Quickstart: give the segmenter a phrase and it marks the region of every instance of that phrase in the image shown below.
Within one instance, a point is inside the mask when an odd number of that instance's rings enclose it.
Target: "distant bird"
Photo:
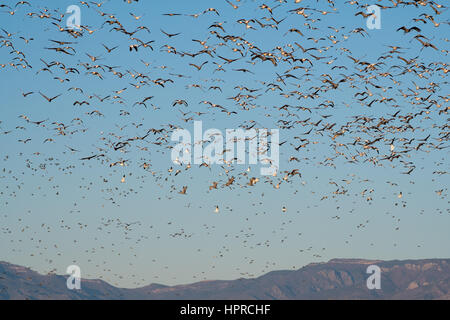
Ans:
[[[42,97],[43,97],[50,103],[54,100],[61,96],[61,94],[58,95],[51,98],[47,97],[47,96],[40,92],[39,92]]]

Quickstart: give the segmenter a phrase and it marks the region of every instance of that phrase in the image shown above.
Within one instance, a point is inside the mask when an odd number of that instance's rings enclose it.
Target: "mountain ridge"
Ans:
[[[190,300],[243,299],[241,300],[278,299],[286,300],[293,299],[450,299],[450,259],[437,259],[397,260],[388,261],[364,259],[332,259],[327,262],[311,263],[297,270],[276,270],[252,279],[243,278],[232,280],[211,280],[181,285],[169,286],[153,283],[143,287],[131,289],[119,288],[99,279],[82,279],[81,290],[68,290],[66,286],[67,276],[53,274],[43,275],[29,268],[0,261],[0,299],[93,299],[97,300],[111,299],[116,300],[121,299]],[[369,290],[366,285],[367,278],[371,275],[367,273],[367,266],[374,264],[381,268],[381,290]]]

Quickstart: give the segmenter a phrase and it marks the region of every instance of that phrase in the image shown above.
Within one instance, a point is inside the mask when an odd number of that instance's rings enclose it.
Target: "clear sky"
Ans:
[[[276,269],[296,269],[308,263],[343,258],[404,259],[449,257],[448,149],[435,149],[428,143],[448,147],[447,139],[436,140],[447,120],[448,91],[446,72],[402,72],[406,64],[396,56],[411,59],[436,70],[436,62],[448,63],[448,12],[444,7],[438,16],[430,6],[404,7],[381,10],[381,29],[369,30],[356,5],[337,1],[334,9],[325,1],[231,1],[238,10],[225,1],[141,1],[130,4],[120,0],[86,5],[72,1],[29,1],[32,6],[18,5],[13,15],[14,1],[0,1],[13,9],[1,8],[0,65],[1,93],[0,142],[2,149],[0,168],[0,260],[31,267],[39,272],[65,273],[67,265],[79,264],[83,277],[100,278],[118,286],[135,287],[151,283],[178,284],[203,280],[254,277]],[[203,128],[233,129],[256,120],[258,128],[280,128],[280,163],[279,177],[259,177],[259,166],[238,165],[228,168],[192,166],[189,171],[172,163],[165,139],[170,140],[168,123],[193,131],[192,118],[203,121]],[[381,132],[359,126],[340,140],[331,140],[333,130],[317,131],[322,125],[336,123],[334,130],[362,115],[379,120],[400,111],[400,115],[419,112],[431,104],[430,112],[411,121],[416,130]],[[91,30],[78,39],[58,30],[65,27],[66,16],[59,22],[45,17],[46,13],[55,18],[73,3],[81,7],[81,24]],[[335,81],[346,75],[352,77],[335,90],[322,90],[314,100],[281,96],[279,90],[268,90],[268,83],[278,84],[285,93],[295,90],[307,94],[324,85],[327,73]],[[313,63],[279,61],[276,67],[269,61],[251,60],[252,52],[271,52],[280,56],[277,47],[309,59]],[[129,46],[138,42],[106,23],[117,18],[128,32],[140,26],[149,27],[132,35],[153,46],[130,52]],[[414,138],[411,150],[399,159],[378,161],[375,165],[369,160],[391,154],[389,141],[395,137],[397,151],[406,150],[404,142]],[[405,34],[397,28],[416,25],[437,48],[423,48],[414,37],[415,31]],[[144,134],[151,128],[167,130],[167,136],[151,133],[147,140],[132,141],[126,148],[114,150],[115,143]],[[356,137],[371,140],[382,134],[384,139],[377,144],[379,152],[350,146]],[[346,155],[367,152],[357,163],[337,155],[332,143],[347,143]],[[383,62],[375,72],[359,72],[350,56],[361,61]],[[301,174],[283,181],[278,189],[267,181],[284,180],[285,172],[297,168]],[[78,69],[79,73],[67,73],[56,65],[42,71],[53,60]],[[310,119],[292,129],[281,129],[279,120],[292,121]],[[426,16],[426,24],[411,20],[425,13],[442,22],[437,28]],[[77,52],[69,55],[45,48],[72,46]],[[361,104],[354,93],[368,90],[374,95]],[[373,98],[393,97],[396,101],[365,106]],[[246,106],[230,98],[240,93],[259,96],[245,99]],[[228,114],[201,102],[206,100],[236,112]],[[96,69],[103,79],[87,73],[86,64],[102,66]],[[219,39],[211,32],[242,37],[236,41]],[[289,110],[294,116],[279,108],[286,104],[312,109]],[[309,145],[296,151],[299,136],[309,139]],[[262,28],[257,22],[237,23],[241,18],[278,26]],[[368,78],[381,70],[392,73],[390,77]],[[296,74],[283,85],[277,74]],[[301,7],[305,7],[308,18],[289,11]],[[215,51],[191,57],[180,52],[194,53],[204,49]],[[389,54],[390,46],[403,47],[383,60],[378,57]],[[433,82],[439,84],[434,93],[423,90]],[[255,186],[246,185],[251,176],[261,178]],[[107,156],[85,161],[80,159],[98,153]],[[238,90],[236,85],[260,90],[253,93]],[[426,146],[416,149],[419,140],[430,136]],[[172,105],[178,98],[188,101],[189,106]],[[237,183],[228,188],[223,186],[232,175]],[[61,95],[49,104],[38,92],[50,97]],[[226,65],[219,56],[240,60]],[[295,43],[305,48],[319,48],[304,54]],[[145,84],[135,77],[140,73],[148,77]],[[107,66],[123,74],[121,78],[110,73]],[[152,95],[145,106],[134,103]],[[203,11],[213,6],[221,15]],[[214,181],[219,181],[218,189],[208,190]],[[392,5],[391,1],[372,1],[381,5]],[[89,101],[89,105],[72,105],[76,101]],[[169,38],[159,30],[180,35]],[[415,169],[409,175],[403,173],[413,164]],[[62,46],[50,40],[73,42]],[[171,78],[163,87],[155,82]],[[272,14],[261,6],[265,3],[273,9]],[[207,61],[200,71],[189,63],[199,65]],[[309,68],[286,71],[297,65]],[[413,105],[414,97],[426,103]],[[151,169],[143,169],[142,163],[151,163]],[[187,195],[177,193],[187,185]],[[330,101],[334,101],[334,107],[322,107]],[[109,166],[125,159],[125,165]],[[287,32],[294,27],[304,33]],[[110,14],[115,18],[100,15],[98,11]],[[225,31],[211,25],[220,23]],[[350,32],[361,27],[364,33]],[[220,64],[227,72],[216,71]],[[311,135],[301,135],[313,127]],[[294,155],[300,162],[288,161]],[[79,86],[84,92],[69,89]],[[37,126],[31,122],[46,120]],[[253,73],[234,71],[241,68]],[[397,125],[407,125],[397,118]],[[317,127],[310,125],[322,121]]]

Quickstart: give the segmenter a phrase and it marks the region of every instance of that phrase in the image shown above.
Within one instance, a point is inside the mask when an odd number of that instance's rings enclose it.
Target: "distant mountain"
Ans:
[[[401,261],[380,261],[357,259],[333,259],[328,262],[310,264],[296,271],[275,271],[254,279],[241,279],[230,281],[206,281],[187,285],[167,286],[155,284],[135,289],[116,288],[101,280],[82,280],[82,290],[68,290],[66,286],[66,276],[54,275],[42,275],[27,268],[7,263],[0,262],[0,299],[165,299],[205,299],[209,300],[222,299],[367,299],[450,299],[450,259],[407,260]],[[367,267],[374,264],[381,268],[381,290],[369,290],[366,285],[367,278],[371,275],[366,273]]]

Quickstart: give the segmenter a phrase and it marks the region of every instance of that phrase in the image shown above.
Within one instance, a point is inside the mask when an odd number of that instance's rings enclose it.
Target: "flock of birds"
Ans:
[[[249,198],[256,193],[260,199],[250,204],[261,215],[265,215],[265,198],[274,193],[293,191],[292,195],[307,187],[308,167],[342,170],[346,175],[340,179],[320,177],[332,190],[323,187],[310,193],[320,201],[350,196],[349,186],[355,186],[355,196],[373,203],[376,193],[369,179],[346,171],[348,167],[382,170],[387,167],[397,170],[400,177],[416,175],[421,158],[436,158],[431,177],[437,184],[448,177],[446,155],[450,133],[448,120],[449,102],[447,75],[449,70],[446,10],[444,4],[428,0],[409,0],[371,1],[380,6],[382,13],[405,9],[415,14],[399,25],[387,26],[401,43],[374,44],[366,27],[368,1],[269,0],[265,1],[223,0],[219,9],[207,8],[195,13],[163,13],[167,25],[154,25],[147,12],[137,13],[135,6],[144,4],[138,0],[123,0],[121,13],[110,10],[111,2],[78,1],[83,14],[79,28],[67,28],[65,8],[55,9],[34,4],[30,1],[0,3],[0,17],[12,19],[24,19],[44,30],[36,33],[29,29],[0,28],[0,71],[9,76],[17,72],[24,79],[22,87],[7,95],[20,95],[24,105],[39,104],[41,109],[18,114],[19,124],[11,128],[4,116],[0,122],[5,164],[13,157],[23,160],[25,169],[21,173],[1,167],[0,188],[3,210],[7,214],[9,201],[21,197],[22,179],[36,175],[53,184],[48,190],[39,189],[32,197],[58,195],[67,175],[79,175],[81,200],[95,197],[100,188],[102,201],[119,207],[123,199],[144,191],[145,181],[153,181],[165,194],[157,198],[162,201],[187,200],[186,208],[203,207],[188,198],[201,187],[200,175],[208,180],[201,192],[210,195],[220,192],[223,199],[235,191]],[[209,124],[230,123],[241,129],[276,128],[280,130],[280,169],[272,176],[258,176],[258,170],[229,161],[215,166],[206,157],[201,164],[175,164],[169,161],[174,144],[170,135],[177,129],[190,127],[197,119]],[[102,243],[101,232],[114,233],[110,228],[118,228],[124,241],[132,239],[137,245],[150,239],[146,232],[131,238],[132,231],[157,228],[121,218],[103,218],[97,229],[97,240]],[[252,241],[257,233],[246,218],[238,234],[225,233],[224,238],[238,238],[242,248],[269,247],[272,239]],[[205,238],[219,230],[215,225],[204,224],[200,229],[192,232],[176,227],[166,237],[187,240],[197,236]],[[272,234],[280,234],[280,243],[288,241],[282,232],[295,224],[288,205],[282,205],[279,211],[288,218],[272,230]],[[398,187],[394,196],[395,206],[406,207],[403,190],[396,182],[388,181],[388,185]],[[206,209],[212,214],[234,211],[231,205],[214,204]],[[89,228],[87,224],[68,225],[63,218],[59,225],[62,230]],[[341,25],[329,23],[334,17],[349,13],[352,18]],[[221,258],[234,249],[221,243],[214,258]],[[299,248],[319,259],[324,248]],[[445,182],[433,192],[445,201],[447,194]],[[261,272],[272,270],[276,262],[266,261]],[[242,276],[255,276],[242,265],[238,268]],[[12,227],[1,226],[3,235],[14,234]],[[106,260],[96,266],[113,273]],[[193,278],[206,279],[209,273],[201,271]],[[343,219],[338,203],[334,220]],[[83,176],[83,171],[97,173],[100,177]],[[244,264],[253,264],[255,259],[246,255]],[[6,154],[12,143],[17,145],[12,155]],[[100,243],[98,248],[89,250],[93,255],[106,245]],[[364,229],[370,221],[366,220],[356,228]],[[179,25],[192,26],[192,30],[175,28]],[[134,285],[142,284],[146,279],[135,279]],[[73,213],[83,214],[74,203]],[[53,232],[48,225],[42,223],[41,228]],[[21,232],[27,232],[30,226],[23,226]],[[365,53],[364,46],[374,47]],[[169,217],[168,225],[176,225]],[[39,240],[27,238],[32,244]]]

